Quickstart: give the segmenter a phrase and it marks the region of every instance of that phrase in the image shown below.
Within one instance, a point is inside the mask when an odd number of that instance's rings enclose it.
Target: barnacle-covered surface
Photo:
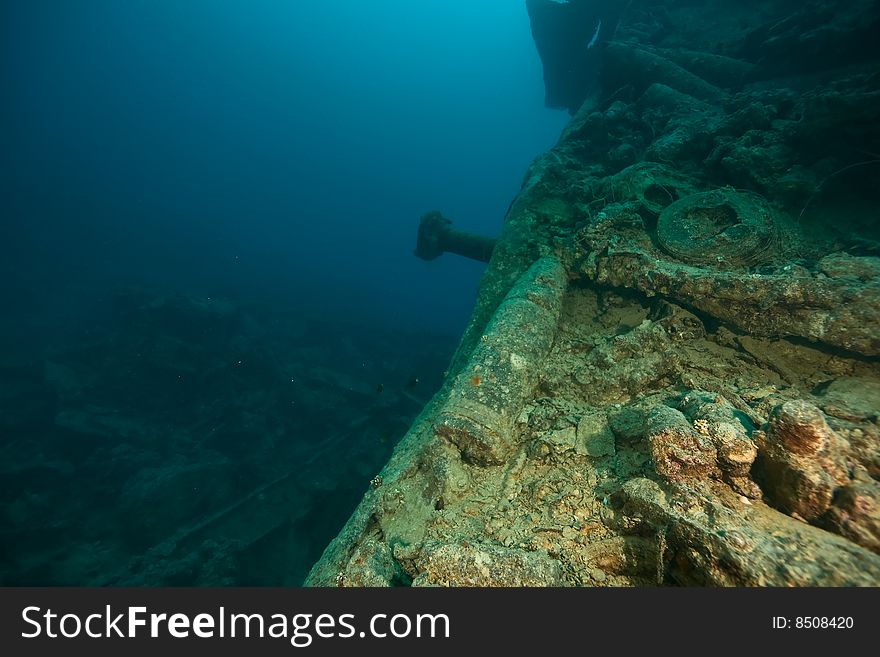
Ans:
[[[602,44],[600,85],[573,116],[556,146],[532,164],[505,220],[474,311],[442,388],[419,417],[351,518],[306,579],[310,585],[879,585],[880,575],[880,227],[876,194],[880,181],[880,10],[874,2],[631,2],[611,42]]]

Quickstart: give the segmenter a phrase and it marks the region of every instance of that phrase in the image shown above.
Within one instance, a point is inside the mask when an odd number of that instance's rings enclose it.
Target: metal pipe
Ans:
[[[482,262],[489,262],[496,240],[491,238],[451,229],[452,221],[446,218],[438,211],[432,211],[421,216],[417,238],[417,244],[414,254],[418,257],[425,260],[432,260],[447,252],[453,253]]]

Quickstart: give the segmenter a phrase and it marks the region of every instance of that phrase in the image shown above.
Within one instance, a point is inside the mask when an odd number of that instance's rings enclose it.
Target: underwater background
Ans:
[[[347,517],[413,418],[438,386],[474,302],[483,263],[448,257],[429,264],[412,256],[419,215],[438,208],[464,229],[495,236],[529,161],[552,145],[567,117],[544,107],[541,69],[523,3],[502,0],[330,2],[31,0],[0,5],[0,74],[5,95],[0,112],[0,148],[4,162],[0,188],[0,340],[0,583],[8,585],[97,584],[297,584]]]
[[[875,586],[880,580],[880,248],[880,4],[875,0],[397,0],[317,2],[38,0],[0,5],[0,153],[0,309],[0,584],[11,585]]]

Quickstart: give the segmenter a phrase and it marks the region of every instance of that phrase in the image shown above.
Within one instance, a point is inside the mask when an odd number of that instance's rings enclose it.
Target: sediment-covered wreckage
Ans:
[[[332,586],[444,585],[460,586],[563,585],[879,585],[880,581],[880,253],[877,190],[880,186],[880,10],[875,2],[634,2],[620,16],[612,37],[589,48],[598,77],[553,148],[533,163],[507,215],[482,283],[476,307],[442,387],[410,429],[341,532],[311,571],[306,584]]]

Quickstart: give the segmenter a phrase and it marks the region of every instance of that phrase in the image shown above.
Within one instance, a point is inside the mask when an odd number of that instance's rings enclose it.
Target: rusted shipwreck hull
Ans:
[[[649,36],[649,5],[635,2],[613,41],[605,46],[601,90],[574,115],[555,147],[532,164],[492,252],[473,315],[442,387],[418,418],[305,582],[314,586],[472,585],[477,586],[786,585],[880,585],[880,262],[877,245],[876,158],[852,153],[880,151],[880,85],[875,54],[842,56],[818,76],[793,78],[799,57],[811,62],[819,45],[804,36],[810,9],[781,20],[782,3],[766,3],[760,26],[711,36],[713,47],[685,47],[684,38]],[[851,3],[829,23],[828,39],[877,19],[868,3]],[[674,26],[686,3],[673,3],[664,20]]]

